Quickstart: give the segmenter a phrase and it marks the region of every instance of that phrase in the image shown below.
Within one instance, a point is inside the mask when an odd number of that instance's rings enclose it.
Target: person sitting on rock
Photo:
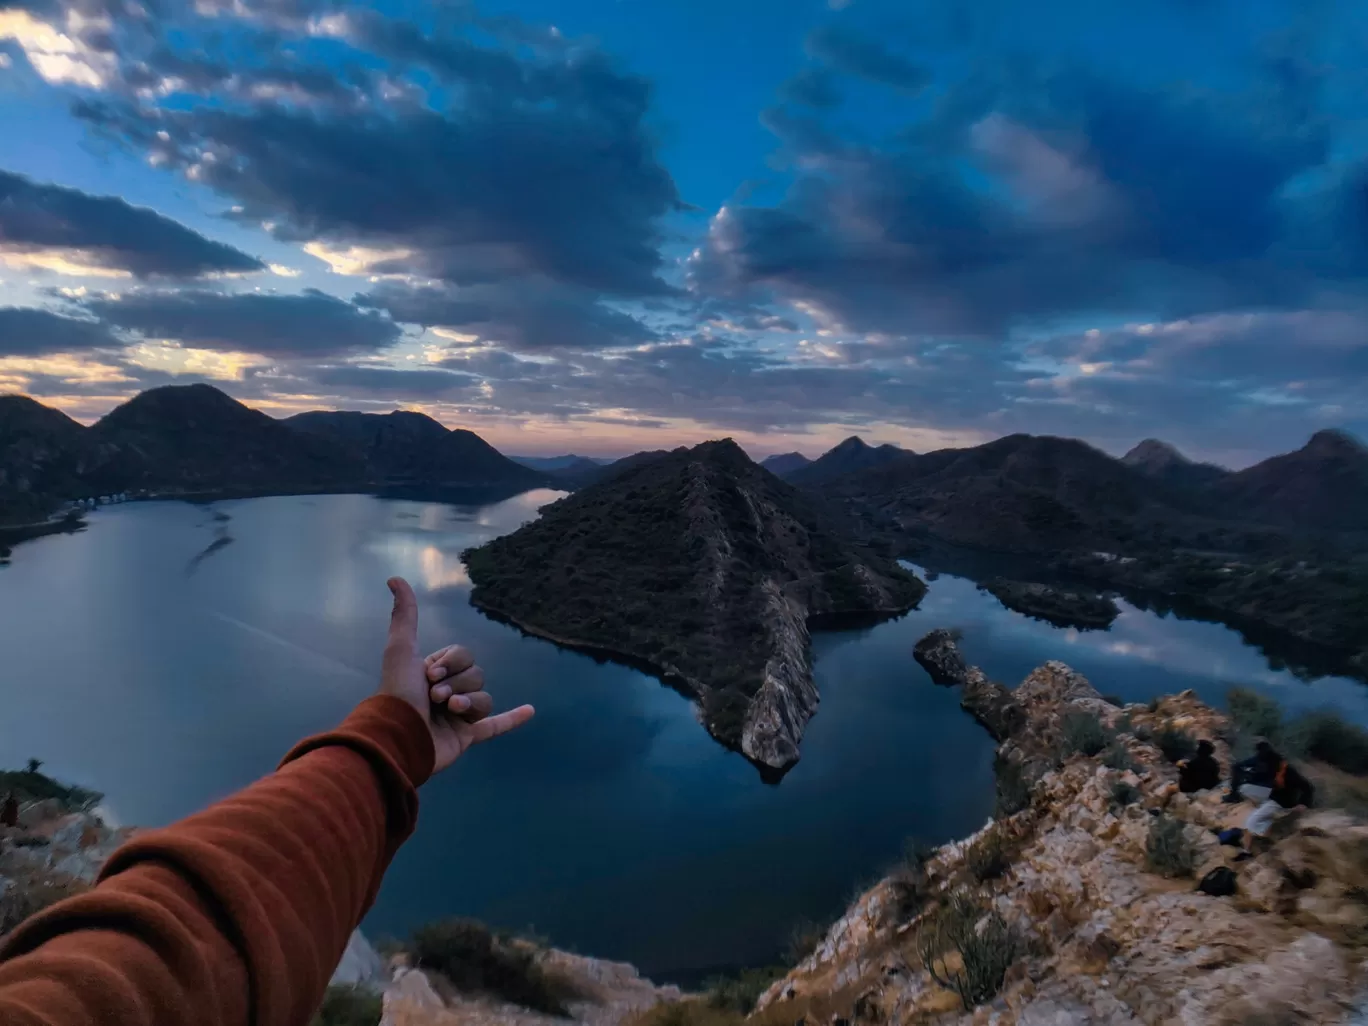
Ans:
[[[1309,807],[1313,803],[1314,789],[1309,781],[1264,739],[1259,739],[1256,744],[1254,755],[1235,766],[1232,775],[1231,791],[1226,800],[1247,798],[1259,805],[1249,814],[1244,829],[1252,838],[1265,838],[1276,817],[1284,810]]]
[[[19,802],[12,791],[7,793],[2,804],[0,804],[0,826],[12,828],[18,825]]]
[[[169,828],[142,833],[113,853],[90,892],[61,901],[24,921],[0,946],[0,1023],[12,1026],[304,1026],[312,1020],[352,932],[373,902],[388,864],[416,825],[418,787],[475,745],[515,729],[533,718],[531,705],[493,715],[482,672],[466,649],[454,644],[421,659],[417,649],[417,601],[408,583],[396,577],[389,582],[394,604],[377,693],[363,701],[336,729],[296,744],[273,774]],[[456,878],[430,881],[435,893],[472,884]]]
[[[1214,746],[1211,741],[1203,739],[1198,742],[1196,755],[1191,760],[1185,760],[1179,764],[1179,788],[1181,792],[1188,793],[1218,787],[1221,777],[1220,766],[1214,755]]]

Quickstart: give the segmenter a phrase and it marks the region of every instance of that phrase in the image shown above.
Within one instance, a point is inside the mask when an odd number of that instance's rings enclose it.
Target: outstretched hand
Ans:
[[[528,704],[493,716],[493,699],[484,689],[483,673],[467,650],[458,645],[448,646],[423,658],[418,655],[417,640],[418,607],[415,594],[406,580],[397,576],[387,582],[394,599],[391,623],[383,658],[380,693],[391,695],[408,703],[423,716],[431,732],[436,754],[435,773],[452,764],[466,749],[523,725],[534,716],[534,708]]]

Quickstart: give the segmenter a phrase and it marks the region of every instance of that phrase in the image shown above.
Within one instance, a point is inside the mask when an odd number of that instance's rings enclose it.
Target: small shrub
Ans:
[[[1152,871],[1168,877],[1186,877],[1192,874],[1196,860],[1196,852],[1182,821],[1166,815],[1159,815],[1151,824],[1148,836],[1146,852],[1147,865]]]
[[[361,988],[350,986],[330,986],[326,992],[323,1002],[309,1026],[378,1026],[382,1013],[382,1000],[380,995]]]
[[[1282,711],[1276,701],[1247,688],[1235,687],[1227,692],[1226,699],[1230,720],[1240,734],[1250,737],[1264,737],[1276,743],[1280,739],[1282,731]]]
[[[1119,696],[1114,694],[1106,694],[1101,696],[1104,701],[1113,706],[1119,708],[1124,707],[1125,703],[1123,699]]]
[[[1093,757],[1101,752],[1107,745],[1110,739],[1098,716],[1094,713],[1077,710],[1066,713],[1061,722],[1061,748],[1063,757],[1078,753]]]
[[[760,996],[777,980],[785,976],[786,970],[784,966],[767,966],[769,967],[745,969],[735,976],[714,978],[706,983],[706,1000],[713,1008],[732,1012],[744,1016],[751,1012]]]
[[[969,1011],[991,999],[1000,991],[1007,971],[1018,954],[1020,943],[1015,932],[998,913],[986,911],[966,895],[955,895],[938,915],[923,927],[917,938],[918,950],[924,966],[937,984],[958,994],[965,1010]],[[944,956],[951,949],[959,954],[962,966],[959,971],[950,970]]]
[[[1309,758],[1326,763],[1353,775],[1368,775],[1368,731],[1347,721],[1337,712],[1327,709],[1306,713],[1293,722],[1287,729],[1287,747]]]
[[[1139,789],[1124,781],[1117,781],[1112,785],[1110,797],[1113,807],[1121,808],[1132,804],[1141,798],[1141,793]]]
[[[1114,741],[1105,751],[1102,758],[1103,764],[1108,768],[1124,772],[1136,770],[1137,765],[1126,747]]]
[[[892,899],[887,909],[887,914],[895,924],[901,924],[915,917],[923,908],[927,894],[925,864],[935,850],[910,839],[906,844],[903,857],[888,874],[892,893]]]
[[[798,965],[814,952],[824,939],[827,932],[825,928],[809,920],[804,920],[795,925],[790,931],[785,952],[785,962],[790,967]]]
[[[1032,788],[1020,763],[999,757],[995,759],[996,797],[995,817],[1001,818],[1020,812],[1030,804]]]
[[[971,873],[978,881],[983,882],[1003,876],[1009,865],[1008,854],[999,831],[995,829],[988,832],[969,848],[966,854],[966,863]]]
[[[1151,713],[1155,713],[1159,711],[1161,700],[1161,696],[1156,696],[1151,698],[1147,704],[1147,710]]]
[[[1125,711],[1115,720],[1114,734],[1133,733],[1133,722],[1131,712]]]
[[[1196,741],[1191,735],[1167,722],[1153,737],[1153,742],[1168,761],[1175,763],[1183,759],[1191,758],[1196,752]]]
[[[418,966],[440,972],[460,991],[490,994],[514,1004],[553,1015],[567,1016],[565,1000],[572,995],[561,981],[546,972],[538,962],[534,951],[503,936],[497,936],[484,924],[472,919],[454,918],[427,924],[414,932],[411,947]]]

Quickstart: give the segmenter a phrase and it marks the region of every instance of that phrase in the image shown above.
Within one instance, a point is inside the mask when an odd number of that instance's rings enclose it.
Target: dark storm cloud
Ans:
[[[781,99],[816,108],[828,108],[838,106],[842,100],[842,96],[834,81],[833,77],[827,70],[815,68],[806,68],[785,83],[780,90]]]
[[[388,282],[379,283],[371,292],[354,298],[359,306],[386,310],[394,320],[430,327],[441,327],[476,336],[481,341],[516,350],[599,348],[638,344],[655,338],[655,333],[637,319],[595,300],[593,294],[543,280],[518,282],[517,286],[478,286],[461,289],[435,286],[417,287]]]
[[[515,31],[515,25],[446,13],[433,33],[371,11],[348,11],[309,24],[344,52],[325,65],[309,61],[317,46],[301,44],[276,19],[269,66],[235,63],[177,55],[170,32],[144,57],[124,53],[120,64],[121,88],[77,104],[77,113],[98,130],[232,199],[236,218],[268,224],[279,238],[393,252],[373,269],[378,273],[407,273],[463,284],[529,275],[618,296],[662,293],[659,219],[680,205],[674,182],[657,157],[646,123],[651,91],[645,79],[624,71],[591,47]],[[328,76],[343,78],[329,91]]]
[[[917,92],[926,86],[930,78],[925,68],[885,47],[882,43],[849,29],[835,25],[828,25],[813,31],[807,38],[808,52],[836,70],[908,92]]]
[[[0,356],[37,356],[55,353],[79,351],[122,345],[109,332],[106,326],[95,321],[79,319],[36,308],[4,307],[0,309]]]
[[[1283,118],[1278,107],[1144,91],[1076,74],[987,88],[979,81],[948,91],[932,120],[918,122],[882,147],[855,145],[814,133],[803,121],[773,121],[802,168],[786,200],[774,206],[729,205],[714,221],[707,244],[692,266],[693,282],[703,292],[742,293],[757,285],[812,305],[840,329],[1000,336],[1015,324],[1072,315],[1141,310],[1168,316],[1247,305],[1298,306],[1327,288],[1357,290],[1368,265],[1361,235],[1343,212],[1352,197],[1340,186],[1289,194],[1288,185],[1325,164],[1330,143],[1316,123]]]
[[[265,265],[259,260],[223,243],[215,242],[151,210],[133,206],[116,197],[91,195],[76,189],[37,183],[23,176],[0,170],[0,251],[22,255],[56,250],[80,262],[131,273],[140,277],[192,278],[215,272],[248,272],[265,270]]]
[[[225,351],[241,351],[277,357],[301,357],[381,350],[400,338],[400,327],[374,311],[362,311],[346,302],[313,289],[297,295],[213,292],[204,290],[175,291],[133,291],[120,296],[98,295],[81,301],[82,308],[111,326],[146,338],[172,340],[189,347]]]
[[[480,379],[471,375],[442,369],[412,370],[350,365],[320,367],[304,373],[303,381],[339,389],[345,394],[381,395],[396,398],[413,397],[426,399],[461,396],[479,384]]]

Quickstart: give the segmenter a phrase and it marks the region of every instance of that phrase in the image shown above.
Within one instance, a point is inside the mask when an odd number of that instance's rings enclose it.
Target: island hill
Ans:
[[[853,542],[797,491],[751,461],[736,443],[727,438],[676,451],[640,463],[544,508],[539,519],[463,555],[474,586],[472,604],[558,643],[634,661],[698,700],[704,725],[717,740],[747,756],[772,778],[797,762],[802,734],[818,703],[809,650],[809,629],[897,615],[917,605],[926,585],[893,562]]]

